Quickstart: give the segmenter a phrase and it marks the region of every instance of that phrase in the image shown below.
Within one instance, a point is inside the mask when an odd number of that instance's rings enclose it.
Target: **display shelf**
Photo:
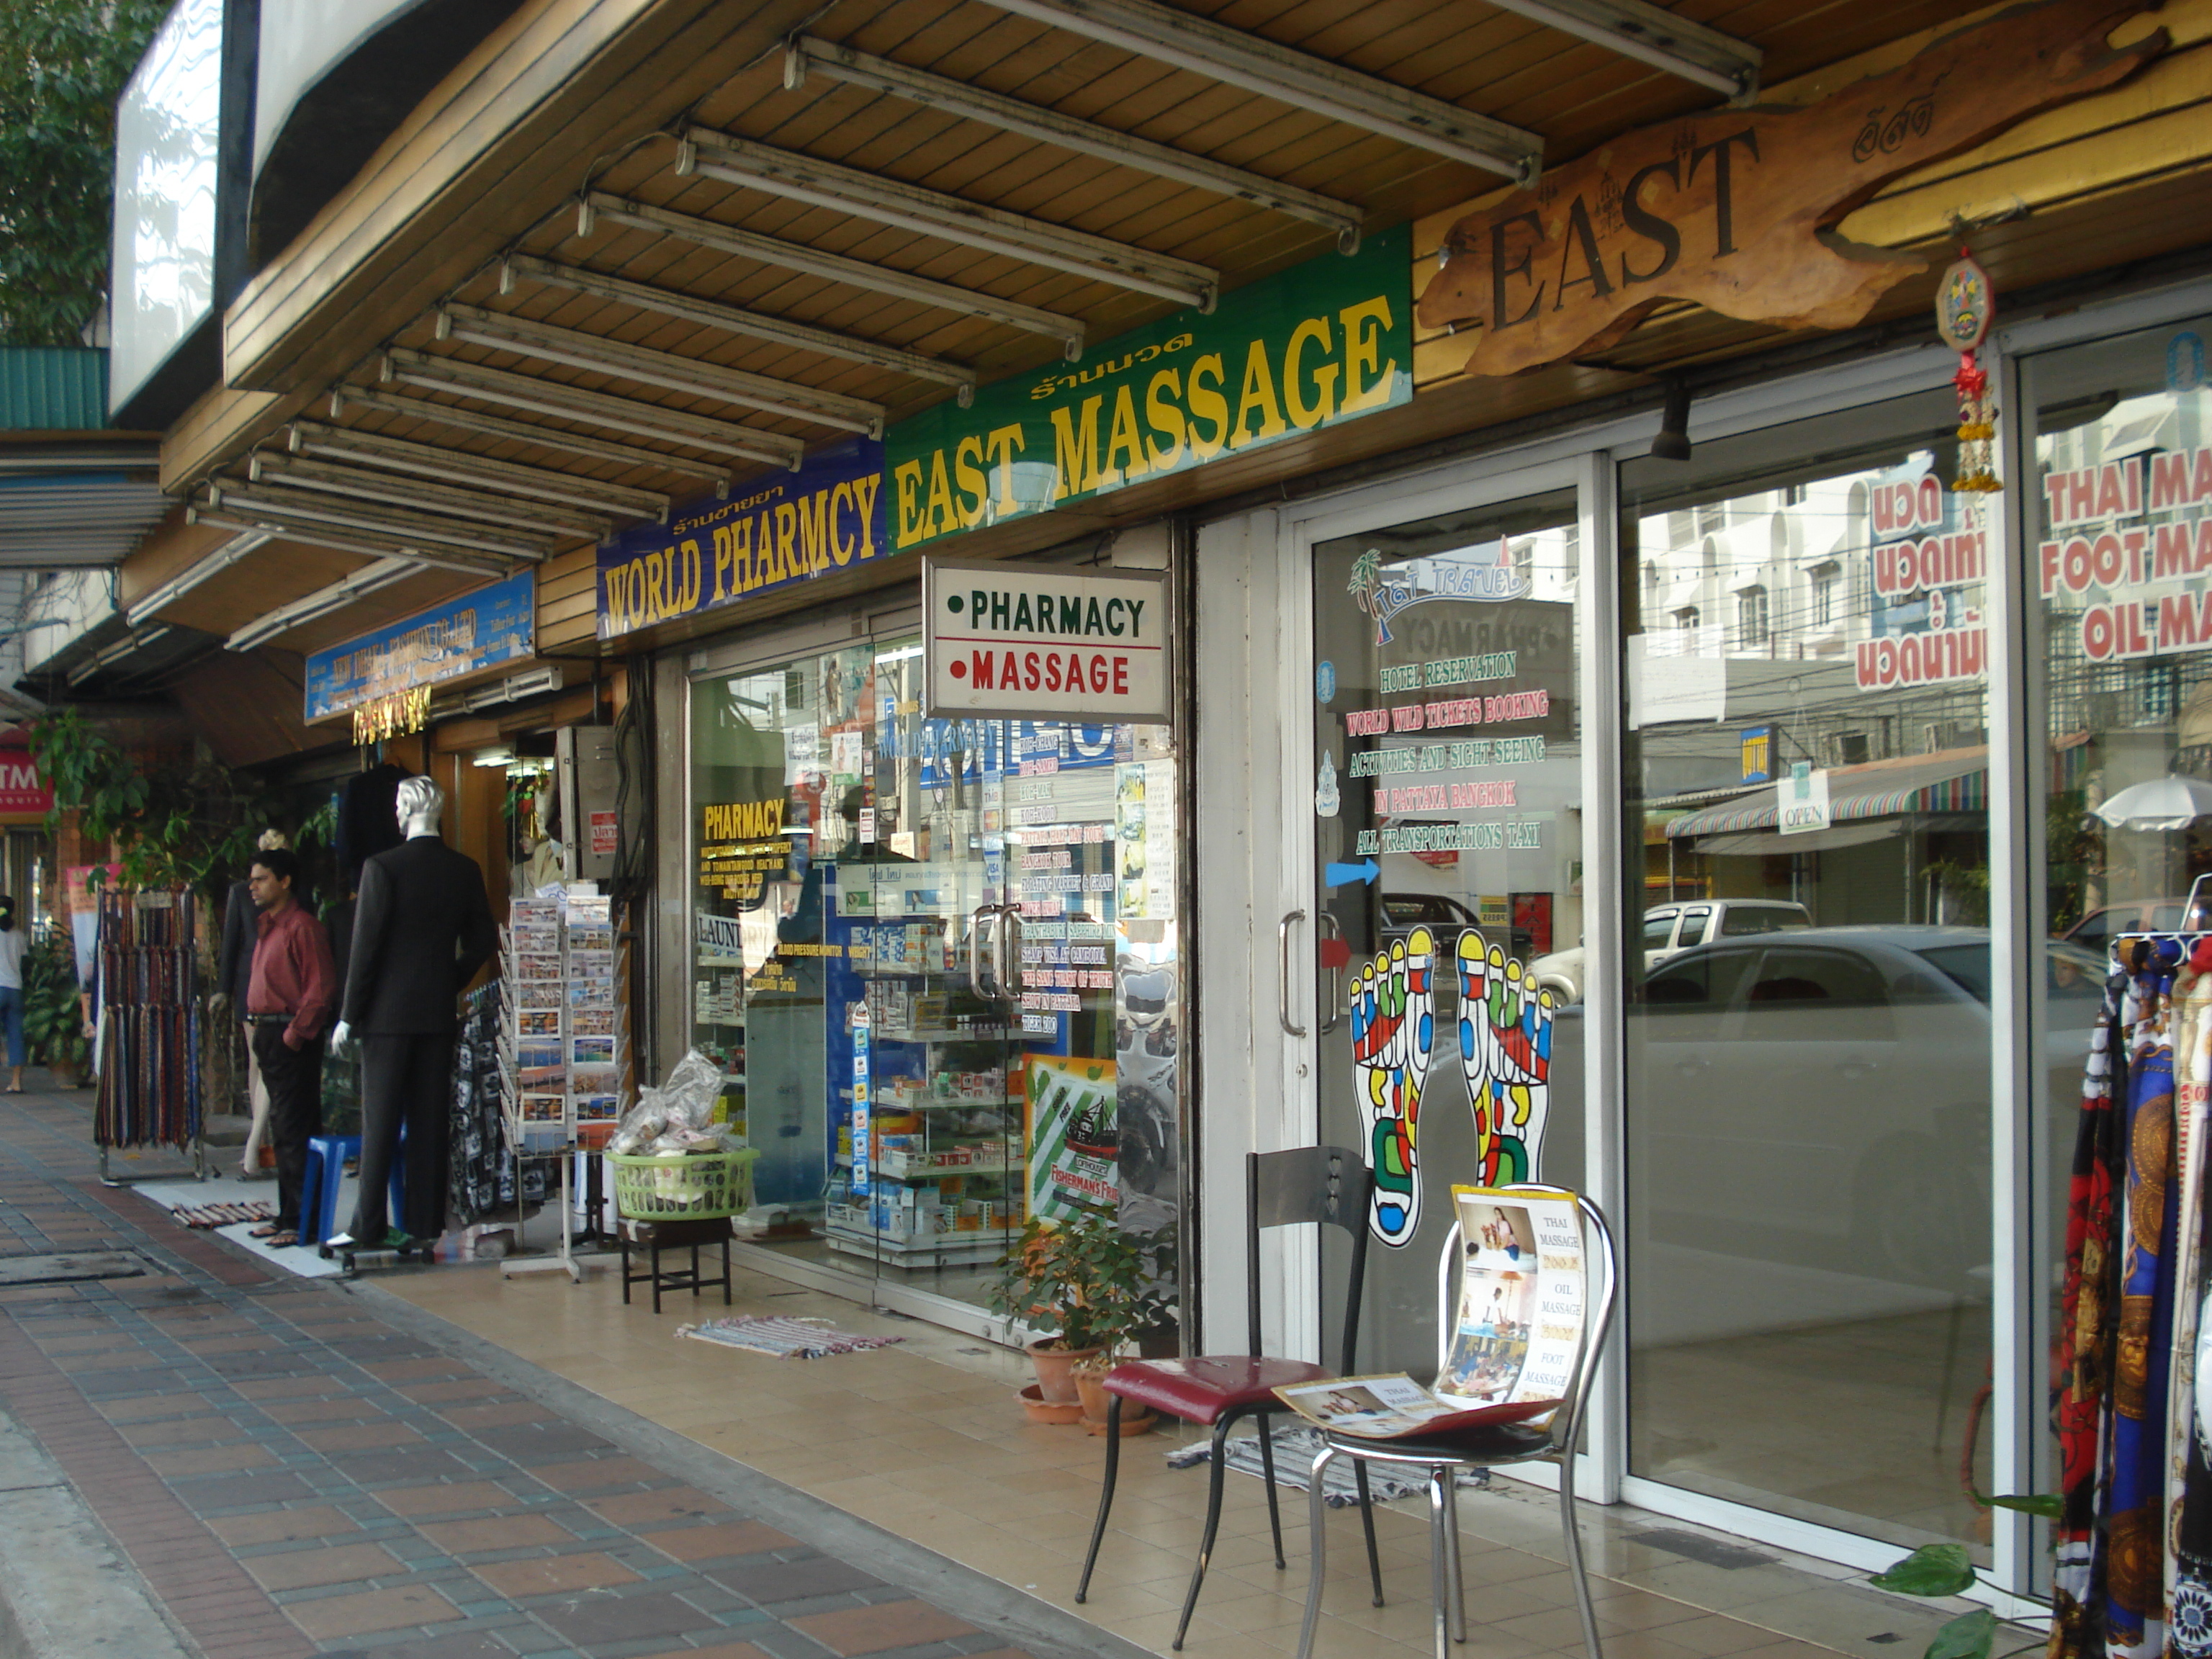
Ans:
[[[941,1266],[988,1265],[995,1262],[1006,1253],[1007,1231],[932,1236],[928,1240],[900,1241],[833,1224],[824,1228],[824,1235],[832,1251],[879,1260],[890,1260],[902,1266]]]
[[[871,1164],[871,1174],[903,1181],[928,1181],[958,1176],[1003,1176],[1020,1170],[1024,1166],[1018,1158],[1007,1155],[991,1161],[939,1164],[925,1155],[919,1156],[895,1151],[884,1151]]]
[[[1009,1028],[1000,1026],[963,1030],[956,1029],[928,1030],[902,1030],[885,1028],[873,1032],[873,1041],[915,1044],[945,1042],[1003,1042],[1009,1037]]]

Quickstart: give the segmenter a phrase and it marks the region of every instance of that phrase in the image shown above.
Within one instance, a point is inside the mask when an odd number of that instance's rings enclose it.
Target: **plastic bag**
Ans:
[[[715,1104],[723,1085],[720,1068],[695,1048],[678,1061],[659,1088],[641,1088],[636,1104],[625,1115],[607,1143],[607,1150],[620,1156],[660,1156],[721,1150],[729,1126],[713,1121]]]

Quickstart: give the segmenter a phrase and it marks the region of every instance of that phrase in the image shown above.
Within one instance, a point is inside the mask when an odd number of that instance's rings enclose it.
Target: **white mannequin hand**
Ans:
[[[349,1027],[347,1022],[341,1020],[332,1029],[329,1042],[330,1050],[333,1054],[348,1042],[349,1037]]]

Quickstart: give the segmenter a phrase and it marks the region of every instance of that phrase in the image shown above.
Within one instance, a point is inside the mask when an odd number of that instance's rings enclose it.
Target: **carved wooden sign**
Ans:
[[[1884,291],[1928,268],[1919,258],[1844,240],[1832,228],[1891,179],[1982,143],[2028,116],[2120,82],[2166,47],[2163,28],[2118,50],[2108,40],[2120,22],[2145,10],[2140,0],[2054,0],[2008,10],[1932,43],[1897,70],[1862,80],[1808,106],[1722,109],[1632,132],[1454,226],[1416,313],[1425,326],[1480,326],[1465,368],[1469,374],[1506,375],[1602,349],[1627,335],[1663,300],[1688,300],[1733,318],[1793,327],[1840,329],[1861,321]]]

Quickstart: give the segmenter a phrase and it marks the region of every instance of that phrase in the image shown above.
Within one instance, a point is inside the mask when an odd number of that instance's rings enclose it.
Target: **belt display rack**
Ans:
[[[191,1153],[198,1178],[207,1178],[200,1067],[201,1042],[194,937],[195,904],[189,890],[101,894],[95,954],[97,1091],[94,1132],[104,1183],[127,1184],[109,1172],[109,1153],[164,1146]]]

